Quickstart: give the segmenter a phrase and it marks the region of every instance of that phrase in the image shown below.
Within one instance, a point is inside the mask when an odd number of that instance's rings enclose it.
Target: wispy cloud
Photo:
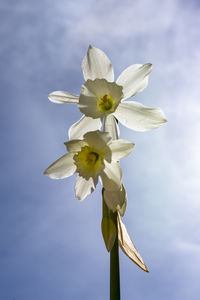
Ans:
[[[63,143],[67,138],[67,128],[81,116],[79,112],[73,105],[59,106],[48,102],[46,95],[56,89],[79,93],[82,81],[81,61],[90,43],[104,50],[111,59],[117,75],[126,67],[133,63],[153,62],[154,67],[148,88],[135,98],[146,105],[163,107],[169,122],[156,131],[140,134],[121,127],[122,136],[137,143],[133,154],[122,162],[124,180],[129,198],[128,209],[125,218],[129,231],[146,262],[152,272],[148,279],[122,257],[122,268],[127,282],[123,282],[124,294],[127,299],[131,299],[133,281],[135,298],[146,299],[147,290],[149,299],[188,299],[187,288],[193,296],[199,289],[194,283],[194,277],[198,278],[200,274],[195,264],[190,264],[188,275],[184,277],[178,276],[178,271],[170,275],[173,260],[173,269],[185,271],[188,265],[183,262],[191,255],[198,261],[199,237],[199,169],[200,165],[199,152],[200,147],[199,138],[200,125],[199,121],[200,35],[199,4],[195,1],[159,1],[155,0],[121,1],[108,0],[98,1],[52,1],[28,2],[22,0],[15,4],[8,2],[1,3],[2,19],[5,25],[0,27],[1,43],[1,93],[3,105],[1,111],[2,144],[1,148],[3,197],[6,201],[1,200],[2,226],[1,262],[6,274],[2,280],[8,282],[20,299],[35,299],[28,289],[38,289],[37,299],[56,299],[55,295],[60,295],[60,299],[70,298],[79,299],[81,289],[86,299],[95,299],[95,289],[104,284],[107,256],[100,233],[101,205],[100,188],[90,197],[80,204],[74,197],[74,178],[59,182],[52,182],[42,176],[42,170],[65,151]],[[9,289],[3,288],[2,299],[8,299],[12,296]],[[87,271],[89,282],[81,276]],[[100,296],[105,299],[107,285]],[[174,285],[181,287],[181,291],[177,294]],[[88,270],[88,261],[92,262],[93,268]],[[13,240],[14,248],[10,249]],[[67,284],[64,279],[68,275]],[[22,283],[24,279],[27,289]],[[25,261],[20,268],[21,261]]]

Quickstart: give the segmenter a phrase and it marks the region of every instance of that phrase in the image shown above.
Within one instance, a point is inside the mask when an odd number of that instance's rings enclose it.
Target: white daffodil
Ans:
[[[93,192],[98,181],[98,177],[100,177],[105,190],[111,193],[115,191],[121,190],[121,169],[119,165],[119,160],[129,154],[134,149],[134,144],[124,140],[120,139],[112,141],[112,140],[108,133],[97,130],[84,134],[83,139],[72,140],[65,143],[66,147],[69,152],[50,165],[43,173],[54,179],[60,179],[68,177],[72,175],[76,172],[78,173],[75,188],[76,197],[80,200],[82,200],[87,196]],[[113,202],[111,196],[110,206],[108,201],[108,205],[113,208]],[[122,206],[120,202],[118,206]],[[117,206],[118,202],[114,204]]]
[[[159,108],[151,108],[134,101],[123,101],[142,91],[148,85],[148,76],[152,70],[152,66],[150,63],[144,64],[135,64],[130,66],[121,73],[115,83],[114,80],[114,73],[112,65],[105,53],[100,49],[89,46],[88,51],[82,62],[82,67],[85,83],[83,84],[80,96],[61,91],[55,91],[48,96],[49,100],[56,103],[72,103],[77,104],[80,110],[84,115],[79,121],[72,125],[69,131],[69,138],[72,139],[82,138],[83,134],[89,130],[96,130],[101,128],[101,119],[110,115],[114,116],[120,122],[125,126],[136,131],[147,131],[158,127],[166,121],[163,111]]]

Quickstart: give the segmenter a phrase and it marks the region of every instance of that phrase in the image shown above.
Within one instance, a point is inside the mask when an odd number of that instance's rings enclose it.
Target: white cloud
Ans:
[[[159,269],[159,263],[167,264],[171,254],[176,258],[179,249],[183,255],[193,254],[197,259],[199,250],[198,233],[200,200],[199,174],[200,164],[199,151],[200,147],[199,138],[200,125],[199,121],[200,101],[199,79],[200,75],[200,41],[199,30],[200,26],[199,9],[184,1],[162,1],[154,0],[130,1],[91,1],[48,1],[44,0],[36,5],[25,1],[14,11],[7,1],[3,8],[6,23],[0,29],[4,41],[0,50],[5,62],[3,74],[12,90],[13,85],[18,89],[8,94],[11,100],[20,101],[20,105],[12,106],[10,102],[4,101],[11,109],[17,107],[12,115],[13,120],[9,128],[10,138],[20,137],[22,142],[26,143],[26,147],[21,143],[19,149],[14,148],[17,161],[15,165],[26,171],[27,166],[22,166],[30,160],[30,166],[43,163],[32,158],[42,159],[46,153],[48,160],[54,151],[59,151],[58,144],[61,137],[67,137],[66,129],[68,124],[80,116],[73,106],[55,106],[39,96],[51,87],[49,83],[53,83],[54,88],[67,85],[78,92],[80,88],[81,62],[89,43],[101,48],[109,55],[117,74],[132,63],[153,62],[154,66],[147,89],[135,98],[147,105],[159,106],[164,110],[169,122],[159,129],[150,133],[138,134],[125,129],[121,130],[122,136],[136,143],[136,148],[132,156],[123,161],[123,175],[129,198],[128,209],[125,217],[129,224],[129,231],[136,236],[136,244],[144,255],[149,257],[149,262],[145,260],[147,264],[152,263]],[[70,228],[69,238],[71,242],[69,255],[73,256],[73,233],[80,234],[79,221],[84,227],[84,234],[80,238],[83,260],[87,261],[89,255],[95,266],[102,264],[103,254],[99,259],[100,219],[101,199],[100,190],[82,203],[80,210],[74,203],[74,194],[72,181],[65,180],[62,184],[54,183],[55,193],[49,196],[52,207],[46,212],[47,219],[40,219],[39,209],[33,221],[33,231],[35,240],[41,242],[44,236],[48,234],[47,244],[51,244],[52,232],[56,235],[57,226],[62,229],[54,241],[62,244],[68,249],[67,239],[63,242],[63,237],[69,228],[65,228],[64,198],[70,195],[65,208],[72,215],[76,210],[77,228]],[[53,215],[55,195],[63,201]],[[30,192],[25,186],[25,192],[35,195],[35,186],[31,188],[29,183]],[[157,290],[157,299],[163,299],[162,291]],[[92,244],[88,246],[88,239],[84,238],[85,233],[91,238]],[[24,173],[21,173],[18,186],[22,185]],[[128,280],[132,290],[132,270]],[[179,267],[182,261],[174,259],[174,264]],[[36,93],[35,88],[41,89],[44,83],[45,89]],[[159,273],[160,280],[165,282],[163,273]],[[155,281],[157,286],[157,278],[153,274],[151,283]],[[182,279],[176,277],[176,282],[183,283]],[[6,169],[8,179],[13,178]],[[44,150],[44,155],[34,154]],[[135,284],[135,294],[140,293]],[[23,149],[28,150],[25,159]],[[95,232],[90,229],[96,224]],[[32,228],[27,227],[27,235]],[[60,127],[66,121],[66,127]],[[55,152],[55,158],[61,154]],[[7,100],[5,90],[3,97]],[[164,252],[165,261],[161,258]],[[78,239],[77,244],[76,255],[78,252]],[[102,252],[104,248],[102,239]],[[155,259],[158,254],[159,260]],[[26,212],[32,214],[31,210]],[[37,181],[34,177],[33,182]]]

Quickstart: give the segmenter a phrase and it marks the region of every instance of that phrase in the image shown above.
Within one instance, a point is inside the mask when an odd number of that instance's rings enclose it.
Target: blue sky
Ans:
[[[162,107],[169,122],[153,132],[137,133],[120,126],[121,137],[136,143],[135,151],[122,161],[123,179],[128,195],[128,207],[123,219],[134,242],[150,271],[147,275],[130,261],[124,254],[120,252],[121,280],[121,289],[122,299],[178,300],[197,300],[200,292],[199,282],[200,272],[200,221],[199,217],[200,205],[200,155],[199,131],[200,127],[200,91],[199,87],[200,69],[200,7],[198,1],[159,0],[118,1],[104,0],[97,2],[93,0],[81,1],[46,1],[9,1],[3,0],[0,5],[0,37],[1,41],[0,54],[0,68],[1,108],[0,112],[1,144],[0,152],[1,162],[0,237],[0,300],[21,300],[108,299],[109,291],[109,256],[105,249],[100,230],[101,216],[101,189],[100,184],[93,194],[81,203],[74,197],[74,184],[75,176],[64,180],[54,181],[42,175],[44,168],[66,152],[63,142],[67,140],[67,128],[82,116],[77,107],[70,105],[57,105],[49,102],[46,95],[55,90],[63,90],[78,94],[83,83],[81,63],[89,44],[100,48],[106,52],[112,62],[117,77],[123,69],[132,64],[151,62],[154,68],[147,88],[134,98],[147,106]]]

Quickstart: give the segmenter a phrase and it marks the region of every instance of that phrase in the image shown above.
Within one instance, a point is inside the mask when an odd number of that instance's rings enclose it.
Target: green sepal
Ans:
[[[116,227],[113,221],[110,217],[104,217],[102,218],[101,227],[102,233],[106,248],[109,253],[112,249],[114,245],[117,233]]]
[[[102,193],[103,211],[103,215],[101,224],[101,228],[103,237],[107,251],[110,252],[112,249],[114,245],[117,235],[117,229],[112,217],[113,215],[112,211],[108,208],[104,200],[104,189],[102,189]]]

